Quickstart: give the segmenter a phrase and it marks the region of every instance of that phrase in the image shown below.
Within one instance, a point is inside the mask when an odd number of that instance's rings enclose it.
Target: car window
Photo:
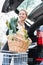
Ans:
[[[25,0],[18,6],[17,10],[18,8],[18,10],[23,9],[27,10],[28,14],[30,14],[32,10],[42,2],[41,0]]]

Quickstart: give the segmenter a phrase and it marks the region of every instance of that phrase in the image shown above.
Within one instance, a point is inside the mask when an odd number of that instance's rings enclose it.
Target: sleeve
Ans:
[[[32,42],[36,42],[37,41],[37,37],[35,35],[34,37],[33,29],[34,29],[32,25],[29,27],[26,23],[25,26],[26,31],[27,29],[28,35],[32,40]]]
[[[6,33],[7,36],[9,33],[9,28]]]

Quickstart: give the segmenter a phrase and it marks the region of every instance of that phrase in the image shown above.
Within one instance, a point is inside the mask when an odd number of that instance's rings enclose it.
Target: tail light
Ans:
[[[37,44],[39,45],[43,45],[43,27],[41,25],[40,27],[37,31]]]

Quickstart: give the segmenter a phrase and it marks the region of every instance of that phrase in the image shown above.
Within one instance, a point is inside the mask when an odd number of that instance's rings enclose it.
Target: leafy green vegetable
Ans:
[[[7,21],[6,23],[8,27],[9,31],[12,30],[14,31],[11,33],[16,33],[16,30],[18,18],[11,18],[10,23]]]

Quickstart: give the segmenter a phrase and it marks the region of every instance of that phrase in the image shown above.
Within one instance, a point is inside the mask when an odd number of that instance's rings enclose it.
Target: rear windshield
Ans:
[[[23,9],[27,10],[28,14],[30,14],[32,10],[42,2],[41,0],[24,0],[18,7],[17,9],[20,11],[22,9]]]

